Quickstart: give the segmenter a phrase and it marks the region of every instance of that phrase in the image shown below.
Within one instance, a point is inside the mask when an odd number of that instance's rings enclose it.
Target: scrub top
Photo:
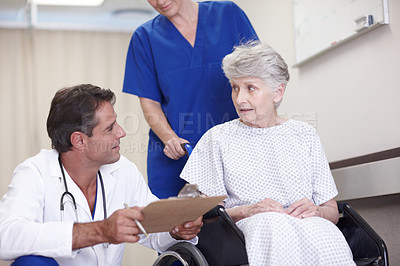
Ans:
[[[223,57],[231,52],[234,45],[258,38],[252,26],[245,13],[235,3],[228,1],[208,1],[199,3],[198,25],[194,47],[186,40],[172,23],[164,15],[159,15],[139,27],[132,36],[127,55],[123,91],[159,102],[173,130],[178,136],[187,140],[194,146],[200,138],[207,130],[215,125],[237,118],[236,112],[231,99],[231,88],[228,81],[224,75],[221,66]],[[179,178],[180,173],[187,159],[183,157],[178,160],[169,159],[163,152],[164,145],[154,132],[150,129],[147,162],[147,171],[149,186],[154,194],[160,198],[175,196],[186,182]]]

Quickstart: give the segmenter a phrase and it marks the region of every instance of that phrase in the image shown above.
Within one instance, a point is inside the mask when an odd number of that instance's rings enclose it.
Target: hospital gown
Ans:
[[[303,122],[290,120],[278,126],[267,128],[255,128],[247,126],[237,119],[214,127],[207,132],[200,140],[189,159],[180,177],[189,182],[198,184],[200,190],[208,196],[223,195],[228,195],[225,204],[226,208],[257,203],[266,198],[270,198],[281,203],[285,209],[293,203],[305,197],[317,205],[323,204],[337,195],[337,190],[318,136],[314,128]],[[250,265],[354,265],[351,252],[344,237],[338,228],[331,221],[318,217],[313,217],[301,219],[277,212],[265,212],[240,220],[237,224],[245,236],[247,251]]]

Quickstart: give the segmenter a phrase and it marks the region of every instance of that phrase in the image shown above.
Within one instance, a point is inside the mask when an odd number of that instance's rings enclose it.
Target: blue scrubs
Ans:
[[[233,46],[246,41],[258,38],[250,22],[244,12],[235,4],[229,1],[208,1],[199,3],[199,11],[196,38],[194,47],[184,38],[176,28],[165,16],[159,15],[152,20],[140,26],[133,34],[127,55],[123,91],[132,94],[160,102],[163,110],[174,132],[180,137],[186,139],[194,146],[202,135],[213,126],[237,118],[237,115],[231,100],[231,88],[221,69],[221,63],[224,56],[232,52]],[[148,181],[152,192],[160,198],[164,198],[176,195],[185,183],[179,176],[187,159],[183,157],[178,160],[172,160],[163,153],[164,145],[158,137],[150,129],[147,162]]]

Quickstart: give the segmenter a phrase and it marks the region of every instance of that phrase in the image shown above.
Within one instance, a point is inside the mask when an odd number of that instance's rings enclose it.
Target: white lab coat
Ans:
[[[11,183],[8,188],[8,192],[4,195],[0,204],[0,259],[7,260],[12,260],[20,256],[30,254],[46,256],[55,258],[60,265],[121,265],[123,256],[124,244],[106,246],[101,244],[76,251],[72,251],[72,237],[73,223],[77,221],[70,198],[66,196],[65,201],[64,221],[61,221],[60,198],[65,189],[58,161],[58,152],[54,150],[41,150],[39,154],[26,160],[15,169]],[[122,156],[115,164],[105,165],[100,168],[104,184],[108,217],[115,211],[124,207],[124,202],[131,206],[144,206],[157,199],[150,191],[141,174],[135,165]],[[103,220],[103,197],[99,180],[98,179],[97,200],[94,219],[92,219],[90,210],[86,199],[82,192],[65,171],[68,189],[74,196],[77,204],[79,222],[86,222]],[[150,240],[142,236],[140,243],[148,247],[153,248],[161,252],[178,241],[174,240],[167,232],[157,234],[150,234]],[[194,243],[198,240],[194,239]]]

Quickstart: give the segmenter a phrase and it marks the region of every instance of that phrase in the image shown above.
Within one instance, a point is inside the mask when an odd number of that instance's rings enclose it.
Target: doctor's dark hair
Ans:
[[[102,103],[107,102],[111,103],[113,105],[115,102],[115,95],[111,90],[102,88],[89,84],[82,84],[76,86],[60,89],[55,95],[52,101],[47,121],[47,131],[52,143],[52,148],[54,148],[60,153],[69,151],[72,146],[70,138],[73,132],[78,131],[83,133],[91,137],[93,128],[99,123],[95,116],[95,112]]]
[[[287,65],[279,53],[267,44],[259,41],[251,41],[249,42],[235,46],[233,52],[225,56],[222,62],[222,67],[225,75],[230,81],[234,78],[253,77],[262,79],[267,87],[272,91],[277,90],[282,84],[285,89],[290,77]],[[276,108],[279,106],[280,102],[278,102]]]

